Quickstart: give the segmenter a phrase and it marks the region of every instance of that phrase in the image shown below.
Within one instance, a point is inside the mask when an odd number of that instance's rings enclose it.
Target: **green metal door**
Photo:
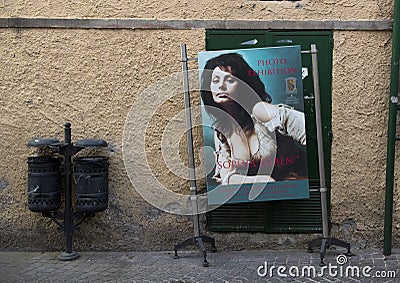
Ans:
[[[207,213],[207,229],[211,231],[233,231],[279,233],[313,233],[322,231],[322,221],[320,201],[318,164],[313,85],[311,55],[302,53],[302,65],[304,70],[308,72],[308,76],[304,78],[303,85],[307,141],[308,167],[310,187],[310,198],[304,200],[261,202],[234,204],[227,204]],[[310,50],[310,44],[316,44],[318,51],[319,83],[320,81],[321,100],[326,182],[328,189],[328,206],[330,215],[330,198],[331,142],[332,138],[331,127],[331,85],[333,40],[331,31],[306,32],[258,31],[251,30],[229,31],[210,30],[206,32],[206,50],[219,50],[253,48],[295,45],[301,45],[301,50]]]

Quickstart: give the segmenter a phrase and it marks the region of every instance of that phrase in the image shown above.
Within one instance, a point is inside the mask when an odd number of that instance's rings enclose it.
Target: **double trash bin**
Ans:
[[[29,141],[28,146],[37,147],[35,155],[28,157],[28,208],[34,212],[48,212],[55,211],[61,207],[61,191],[65,188],[63,178],[65,178],[65,171],[63,166],[65,159],[59,149],[64,145],[55,139],[36,139]],[[109,164],[107,156],[94,155],[90,156],[77,157],[72,159],[72,180],[75,185],[75,207],[77,211],[84,213],[91,213],[105,210],[108,206],[108,170]],[[79,150],[89,147],[107,147],[106,141],[95,139],[78,140],[74,146]]]

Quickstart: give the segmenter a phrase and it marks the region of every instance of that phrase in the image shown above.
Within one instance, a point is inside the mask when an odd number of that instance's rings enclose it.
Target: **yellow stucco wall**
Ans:
[[[37,232],[45,229],[44,237],[58,237],[62,240],[62,235],[54,231],[54,226],[39,215],[33,214],[27,210],[26,199],[27,169],[26,158],[33,151],[26,146],[29,139],[36,137],[53,137],[63,140],[63,124],[69,120],[72,124],[72,141],[84,138],[100,138],[108,141],[112,150],[110,154],[110,209],[100,214],[94,224],[82,225],[83,234],[91,229],[109,235],[115,233],[114,241],[126,241],[125,245],[129,245],[130,238],[135,238],[137,233],[147,233],[146,229],[159,229],[159,225],[147,224],[146,210],[152,210],[151,206],[136,194],[125,173],[122,157],[122,132],[126,117],[135,100],[143,90],[161,78],[181,70],[180,57],[180,42],[194,42],[187,48],[192,56],[204,47],[204,31],[181,31],[93,30],[5,29],[0,31],[2,44],[1,65],[2,90],[1,103],[1,178],[9,184],[6,188],[1,190],[1,213],[2,239],[18,246],[18,233],[23,231],[28,242],[43,244],[43,239],[35,236]],[[179,223],[173,223],[169,229],[176,231],[182,230]],[[183,106],[182,100],[176,104],[176,112]],[[55,245],[50,240],[44,245],[50,248]],[[100,245],[106,245],[109,239],[108,235]],[[128,227],[128,235],[124,235],[124,226]],[[132,230],[137,224],[142,228]]]
[[[172,244],[192,235],[191,218],[162,213],[150,205],[135,191],[126,174],[122,156],[123,127],[130,109],[142,92],[157,81],[181,70],[180,57],[180,43],[187,43],[190,58],[205,48],[205,31],[201,29],[182,30],[78,29],[5,28],[0,30],[0,90],[1,131],[0,140],[0,237],[4,249],[37,249],[58,250],[64,247],[64,237],[51,221],[29,211],[26,202],[27,171],[26,158],[33,151],[26,146],[28,140],[37,137],[54,137],[63,140],[63,123],[71,121],[73,140],[95,137],[107,140],[110,145],[110,198],[109,209],[84,222],[73,243],[78,249],[138,249],[172,249]],[[361,246],[379,246],[383,238],[383,220],[385,177],[387,118],[390,73],[391,31],[334,31],[332,103],[332,124],[334,137],[332,147],[332,211],[333,233]],[[386,20],[392,17],[392,1],[316,1],[310,0],[294,2],[222,1],[216,6],[215,1],[82,1],[0,1],[0,17],[103,18],[210,19],[281,20],[354,20],[355,14],[358,20]],[[146,142],[149,161],[160,180],[166,187],[183,192],[187,189],[187,182],[170,174],[163,174],[165,167],[160,162],[160,128],[167,123],[169,118],[183,109],[183,98],[177,96],[175,100],[167,101],[154,117],[148,128]],[[215,233],[220,248],[251,248],[276,245],[283,241],[281,235],[237,233],[221,234]],[[286,236],[294,247],[311,237],[302,235]],[[395,192],[395,223],[400,220],[399,193]],[[393,238],[397,247],[400,225],[395,224]],[[201,145],[201,138],[196,131],[196,145]],[[142,112],[153,111],[144,106]]]
[[[146,18],[169,19],[237,19],[278,20],[282,19],[303,20],[315,20],[338,19],[345,20],[364,19],[388,19],[392,14],[392,0],[368,0],[364,1],[352,0],[333,0],[329,1],[319,0],[287,1],[266,1],[228,0],[216,2],[211,0],[193,1],[180,1],[176,0],[163,2],[150,0],[138,1],[115,0],[111,1],[62,1],[58,0],[22,1],[0,1],[0,17],[84,17],[117,18]]]
[[[391,46],[391,32],[376,33],[370,32],[345,32],[341,31],[334,34],[335,43],[333,63],[332,125],[333,129],[332,160],[332,208],[334,221],[339,223],[347,218],[357,223],[356,235],[367,243],[372,236],[375,240],[383,240],[383,225],[384,211],[386,154],[389,86],[390,80]]]

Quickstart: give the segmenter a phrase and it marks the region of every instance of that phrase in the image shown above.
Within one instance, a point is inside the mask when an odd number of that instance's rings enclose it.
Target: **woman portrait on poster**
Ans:
[[[285,105],[273,105],[271,97],[266,91],[264,84],[258,76],[251,75],[254,71],[239,53],[228,53],[209,59],[206,63],[201,78],[201,97],[206,111],[213,120],[215,151],[215,172],[213,179],[220,184],[263,183],[271,181],[307,179],[307,167],[305,147],[306,143],[305,122],[303,113]]]

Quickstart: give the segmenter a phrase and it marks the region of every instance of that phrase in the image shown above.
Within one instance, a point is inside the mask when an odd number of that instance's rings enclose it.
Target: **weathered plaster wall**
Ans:
[[[149,242],[158,249],[157,241],[171,242],[171,238],[187,232],[180,223],[186,219],[162,214],[144,201],[134,190],[125,173],[122,157],[122,132],[127,114],[135,100],[141,92],[160,78],[181,70],[180,60],[180,43],[191,42],[187,52],[193,56],[204,47],[204,31],[186,31],[86,30],[9,29],[0,31],[2,45],[1,54],[1,119],[2,134],[0,139],[1,173],[2,186],[0,190],[1,200],[0,235],[2,247],[59,249],[63,239],[62,233],[57,232],[54,224],[37,214],[28,211],[26,201],[27,167],[26,158],[32,152],[26,145],[29,139],[36,137],[55,137],[63,141],[63,125],[67,120],[72,123],[73,141],[84,138],[101,138],[110,142],[110,208],[82,226],[79,239],[85,247],[109,249],[111,239],[114,249],[122,246],[134,249],[148,248]],[[156,132],[158,124],[163,123],[161,114],[149,127],[149,132]],[[183,107],[183,102],[178,99],[171,111],[180,111]],[[155,240],[147,234],[163,236]],[[149,144],[159,142],[153,137]],[[169,222],[168,228],[159,224]]]
[[[400,181],[399,174],[400,170],[398,169],[400,165],[400,151],[398,150],[396,151],[395,166],[394,196],[393,219],[393,242],[395,246],[399,246],[400,244],[400,212],[400,185],[399,187]],[[398,149],[398,144],[397,147]]]
[[[191,218],[163,213],[146,202],[133,188],[126,174],[122,158],[122,131],[128,112],[141,93],[159,79],[180,71],[180,43],[187,42],[189,57],[195,57],[198,51],[204,50],[204,30],[199,29],[175,31],[171,30],[27,29],[1,29],[0,36],[2,47],[0,51],[0,123],[2,131],[0,137],[0,239],[1,249],[44,250],[59,250],[64,248],[64,236],[50,220],[28,210],[26,202],[27,169],[26,160],[31,151],[26,145],[27,141],[37,136],[63,138],[63,124],[67,121],[72,122],[73,140],[92,137],[106,139],[110,144],[110,200],[109,209],[84,222],[74,240],[76,250],[121,250],[172,249],[173,244],[192,235]],[[381,245],[383,234],[387,117],[387,98],[389,94],[391,35],[390,31],[334,31],[335,41],[333,71],[333,86],[332,211],[333,233],[361,247]],[[314,1],[310,0],[294,2],[223,1],[215,8],[215,1],[172,1],[167,2],[143,1],[85,1],[55,1],[0,1],[0,17],[67,17],[189,19],[246,19],[353,20],[357,19],[384,20],[392,18],[392,1]],[[182,192],[187,189],[187,181],[165,173],[165,167],[160,161],[160,130],[174,114],[183,109],[182,97],[178,96],[162,105],[150,124],[146,140],[149,162],[162,183],[168,188]],[[311,236],[299,235],[273,235],[240,233],[215,234],[219,248],[239,249],[281,245],[298,247],[306,242]],[[399,247],[400,194],[395,192],[394,243]],[[201,145],[201,137],[196,134],[196,145]],[[144,106],[142,112],[153,111]],[[180,148],[185,152],[183,140]]]
[[[335,43],[333,66],[333,95],[332,99],[333,111],[332,123],[333,127],[332,176],[332,200],[333,222],[352,224],[353,236],[350,240],[358,242],[362,245],[366,245],[372,241],[376,243],[383,242],[383,231],[385,184],[388,103],[390,76],[391,50],[391,32],[376,33],[366,32],[337,32],[334,37]]]
[[[214,0],[190,1],[180,1],[176,0],[163,2],[150,0],[140,1],[120,1],[116,0],[110,1],[62,1],[58,0],[22,1],[5,1],[0,1],[0,17],[89,17],[112,18],[139,18],[178,19],[257,19],[262,20],[271,19],[275,20],[282,19],[300,20],[314,19],[318,20],[333,19],[349,20],[360,19],[386,19],[391,17],[392,13],[391,9],[392,1],[388,0],[368,0],[364,1],[352,0],[332,0],[328,1],[320,0],[286,1],[259,1],[235,0],[219,1],[217,5]]]

